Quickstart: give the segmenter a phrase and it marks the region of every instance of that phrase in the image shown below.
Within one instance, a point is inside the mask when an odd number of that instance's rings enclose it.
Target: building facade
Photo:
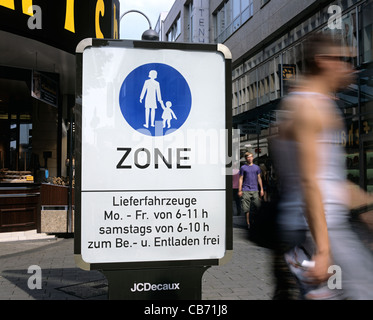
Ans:
[[[73,110],[75,103],[75,50],[78,43],[85,38],[119,38],[119,0],[78,1],[60,0],[56,1],[38,0],[24,0],[20,1],[8,0],[0,2],[0,227],[0,232],[10,232],[34,229],[41,230],[41,209],[51,207],[56,209],[69,207],[71,214],[72,192],[72,184],[73,142],[74,123]],[[61,188],[50,188],[57,183]],[[48,185],[43,182],[53,182]]]
[[[310,34],[322,30],[329,30],[338,37],[342,37],[346,44],[356,50],[357,54],[353,61],[354,66],[360,72],[357,81],[346,90],[336,93],[337,102],[345,117],[346,129],[340,132],[339,141],[346,149],[347,177],[368,191],[373,191],[373,86],[372,82],[373,42],[373,0],[339,0],[335,1],[315,0],[296,1],[292,0],[207,0],[191,1],[177,0],[165,20],[165,36],[168,41],[224,43],[232,53],[232,106],[234,128],[240,129],[239,147],[242,155],[245,151],[253,151],[257,162],[265,163],[268,157],[268,140],[277,133],[276,120],[278,116],[279,103],[291,85],[303,71],[303,42]],[[208,24],[208,32],[202,28]]]

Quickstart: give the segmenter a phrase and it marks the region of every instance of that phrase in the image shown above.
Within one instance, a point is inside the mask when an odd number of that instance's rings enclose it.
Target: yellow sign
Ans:
[[[57,1],[45,0],[0,0],[0,30],[8,30],[10,32],[50,44],[66,51],[75,53],[76,46],[83,38],[119,38],[119,21],[120,5],[119,0],[61,0]]]
[[[291,80],[295,79],[296,71],[296,65],[283,65],[282,70],[282,76],[283,80]]]

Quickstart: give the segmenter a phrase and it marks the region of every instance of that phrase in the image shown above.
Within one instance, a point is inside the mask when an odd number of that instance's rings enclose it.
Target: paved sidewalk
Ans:
[[[271,254],[270,250],[256,246],[248,240],[248,232],[246,229],[234,228],[233,258],[225,265],[221,266],[214,266],[208,269],[203,276],[202,291],[202,300],[271,300],[272,295],[274,288],[274,283],[271,271]]]
[[[51,240],[0,242],[0,300],[107,300],[107,282],[104,276],[98,271],[85,271],[76,267],[73,252],[73,238],[56,238]],[[248,240],[248,231],[244,229],[239,217],[236,217],[234,232],[234,251],[232,259],[226,264],[222,266],[213,266],[206,271],[202,279],[202,300],[270,300],[273,288],[273,282],[270,267],[270,251],[256,246]],[[28,271],[29,266],[40,266],[42,274],[42,288],[32,290],[28,288],[28,280],[36,271]]]

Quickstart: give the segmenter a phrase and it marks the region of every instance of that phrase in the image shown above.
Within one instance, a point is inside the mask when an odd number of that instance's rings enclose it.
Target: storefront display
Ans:
[[[55,218],[50,212],[63,201],[63,208],[68,214],[67,218],[71,223],[73,207],[72,197],[74,169],[69,166],[69,160],[73,159],[74,141],[74,120],[72,110],[75,104],[75,52],[77,44],[85,38],[119,38],[119,0],[49,1],[45,0],[23,1],[0,1],[0,192],[0,232],[17,231],[36,229],[40,232],[41,206],[49,221]],[[44,192],[57,199],[43,204]]]
[[[4,170],[0,170],[0,183],[33,183],[35,178],[31,175],[31,171],[16,171]]]

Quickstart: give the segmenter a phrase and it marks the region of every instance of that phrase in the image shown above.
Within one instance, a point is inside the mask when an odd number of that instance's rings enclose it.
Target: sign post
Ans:
[[[199,45],[138,41],[85,39],[77,46],[76,145],[75,256],[79,268],[101,270],[109,281],[109,299],[201,299],[201,277],[208,267],[224,263],[232,255],[232,212],[231,159],[232,141],[231,118],[231,54],[224,45]]]

